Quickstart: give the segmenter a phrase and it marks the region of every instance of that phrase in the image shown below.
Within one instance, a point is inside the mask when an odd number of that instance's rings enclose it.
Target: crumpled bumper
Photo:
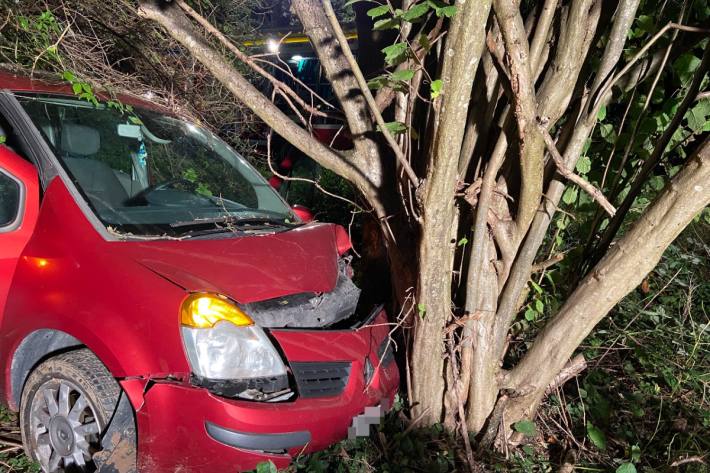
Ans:
[[[363,415],[370,406],[391,406],[399,384],[399,373],[395,362],[390,356],[381,364],[377,354],[389,332],[385,314],[381,312],[368,326],[353,330],[328,331],[324,330],[273,330],[272,334],[289,362],[351,362],[350,375],[341,393],[337,396],[317,397],[298,397],[292,401],[275,403],[253,402],[221,398],[204,389],[178,383],[157,382],[148,388],[140,401],[133,399],[138,429],[138,455],[139,471],[154,472],[227,472],[251,470],[260,462],[271,460],[280,468],[287,466],[294,456],[322,449],[346,437],[355,417]],[[375,370],[368,384],[365,379],[367,358]]]

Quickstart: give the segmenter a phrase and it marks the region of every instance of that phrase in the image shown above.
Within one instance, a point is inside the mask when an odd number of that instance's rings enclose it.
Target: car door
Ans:
[[[0,319],[2,318],[9,290],[18,260],[33,231],[38,217],[39,203],[39,188],[38,175],[34,166],[4,145],[0,145]]]

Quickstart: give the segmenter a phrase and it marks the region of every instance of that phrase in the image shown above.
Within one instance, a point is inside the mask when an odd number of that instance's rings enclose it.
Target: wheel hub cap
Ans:
[[[49,433],[51,446],[56,450],[59,455],[66,456],[73,452],[74,446],[74,432],[71,425],[67,419],[62,416],[57,415],[50,420]]]
[[[96,414],[87,397],[75,384],[62,379],[49,381],[40,387],[34,396],[31,407],[31,423],[30,427],[34,456],[39,462],[45,472],[67,471],[83,471],[91,461],[93,453],[100,450],[99,437],[100,428]]]

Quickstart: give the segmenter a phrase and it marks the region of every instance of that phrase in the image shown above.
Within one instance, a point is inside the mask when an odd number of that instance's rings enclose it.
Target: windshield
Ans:
[[[295,219],[289,207],[246,160],[209,131],[171,116],[144,109],[121,113],[116,108],[65,97],[24,95],[17,97],[100,220],[112,231],[142,235],[183,235],[200,230],[213,231],[248,222],[252,225],[285,226]]]

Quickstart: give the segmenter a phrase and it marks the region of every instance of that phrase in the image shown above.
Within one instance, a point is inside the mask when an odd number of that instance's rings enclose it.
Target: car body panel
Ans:
[[[0,145],[0,170],[20,185],[21,207],[15,221],[5,229],[0,229],[0,316],[2,315],[10,284],[13,279],[20,253],[33,234],[39,208],[39,183],[37,171],[33,166],[5,146]]]

